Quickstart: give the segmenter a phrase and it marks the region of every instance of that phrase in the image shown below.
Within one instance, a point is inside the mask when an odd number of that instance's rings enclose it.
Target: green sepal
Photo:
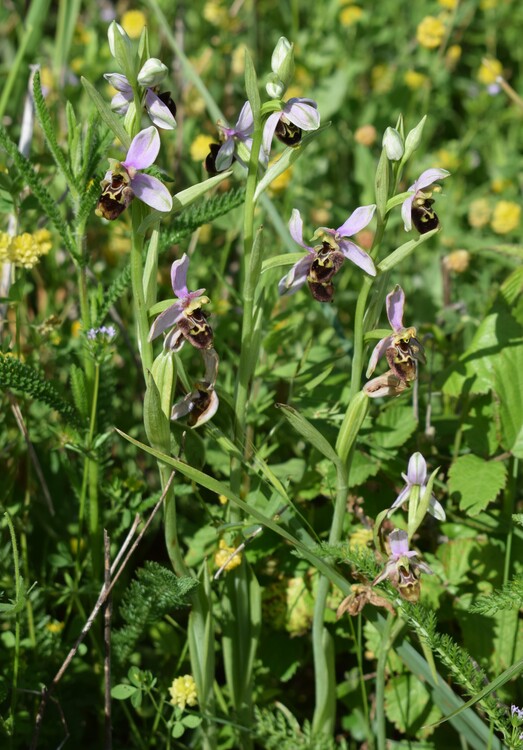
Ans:
[[[412,130],[410,130],[405,139],[405,152],[401,164],[403,165],[417,149],[420,145],[424,127],[428,116],[426,114]]]
[[[356,440],[368,410],[369,404],[369,398],[364,391],[359,391],[350,403],[348,407],[338,435],[336,446],[336,451],[343,465],[345,465]]]
[[[435,479],[440,467],[437,467],[430,476],[423,494],[420,498],[414,521],[414,527],[411,529],[409,524],[409,541],[410,541],[425,517],[428,511],[431,497],[433,493],[433,487]]]
[[[176,368],[175,359],[173,353],[169,351],[162,350],[162,352],[157,356],[152,365],[151,373],[158,390],[160,397],[161,408],[166,417],[170,419],[174,391],[174,387],[176,380]]]
[[[441,230],[439,227],[419,236],[418,239],[409,241],[398,248],[381,261],[378,265],[378,271],[383,272],[388,271],[393,268],[407,258],[417,247],[430,239]]]
[[[147,386],[144,401],[144,425],[147,437],[152,446],[166,453],[170,453],[170,424],[169,419],[164,412],[162,408],[162,399],[158,388],[150,371],[147,372]]]
[[[389,213],[392,209],[401,204],[409,197],[413,194],[413,191],[407,191],[396,195],[387,201],[385,212]]]
[[[389,184],[390,164],[386,154],[385,149],[382,149],[375,177],[375,193],[378,223],[382,223],[385,217],[389,188]]]

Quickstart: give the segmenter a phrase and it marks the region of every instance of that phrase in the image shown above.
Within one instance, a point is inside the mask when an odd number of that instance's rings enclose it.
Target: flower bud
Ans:
[[[404,147],[402,139],[399,132],[394,128],[388,126],[384,134],[382,144],[388,159],[391,161],[398,161],[402,158],[404,151]]]
[[[420,144],[423,131],[426,120],[426,114],[422,119],[407,135],[405,142],[405,149],[404,160],[407,160],[414,152],[418,148]]]
[[[163,79],[168,71],[167,67],[157,58],[149,58],[144,64],[138,74],[137,79],[140,85],[145,88],[157,86]]]
[[[130,40],[128,36],[120,24],[119,25],[116,21],[112,21],[108,29],[108,41],[111,54],[113,57],[117,58],[117,34],[121,38],[126,46],[130,49],[131,44]]]
[[[286,87],[285,85],[275,73],[270,78],[266,85],[266,91],[268,95],[271,99],[281,99],[285,93]]]

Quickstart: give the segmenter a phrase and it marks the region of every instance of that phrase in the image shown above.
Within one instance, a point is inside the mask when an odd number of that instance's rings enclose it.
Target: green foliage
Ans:
[[[35,369],[29,365],[21,362],[17,358],[0,355],[0,387],[4,389],[13,389],[19,391],[32,398],[42,402],[59,413],[69,424],[78,427],[81,423],[78,413],[72,406],[63,399],[55,383],[46,379]]]
[[[504,584],[501,589],[493,592],[486,596],[481,596],[470,606],[470,611],[480,613],[478,614],[493,615],[500,611],[511,610],[520,610],[523,606],[523,577],[519,576]]]
[[[137,571],[137,578],[130,585],[125,595],[120,609],[121,615],[127,624],[115,632],[113,638],[114,653],[120,663],[125,664],[135,648],[137,642],[147,626],[153,624],[174,609],[188,606],[193,592],[198,585],[197,579],[188,577],[178,578],[173,572],[155,562],[147,561],[143,567]]]
[[[449,492],[452,498],[459,502],[460,508],[472,515],[476,515],[486,508],[488,504],[494,501],[505,485],[507,470],[503,463],[494,461],[486,461],[478,456],[466,455],[458,458],[452,465],[449,472]]]
[[[287,708],[280,704],[278,708],[272,709],[255,707],[255,716],[256,722],[254,730],[255,739],[261,743],[265,750],[347,750],[347,743],[342,739],[338,742],[333,738],[322,734],[312,734],[311,724],[306,720],[302,727],[297,720]]]

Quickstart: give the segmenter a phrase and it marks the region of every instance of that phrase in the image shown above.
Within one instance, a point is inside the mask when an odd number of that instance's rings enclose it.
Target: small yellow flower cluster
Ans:
[[[121,26],[131,39],[136,39],[140,37],[141,33],[147,22],[144,13],[139,10],[128,10],[122,15],[121,22]]]
[[[418,90],[422,88],[427,82],[428,78],[425,74],[419,72],[412,69],[410,69],[405,72],[404,77],[404,81],[407,86],[412,90]]]
[[[195,682],[192,675],[184,675],[174,679],[169,690],[171,697],[170,703],[175,706],[179,707],[182,711],[185,709],[186,705],[191,707],[196,705],[198,701]]]
[[[229,547],[226,543],[224,539],[221,539],[219,543],[219,549],[216,553],[214,559],[216,567],[220,568],[224,565],[235,549],[235,547]],[[225,571],[229,571],[241,565],[242,557],[241,553],[237,553],[225,566]]]
[[[453,10],[456,8],[458,0],[438,0],[439,4],[444,8],[448,10]]]
[[[367,529],[362,526],[357,529],[357,530],[350,534],[349,539],[349,544],[352,549],[357,548],[367,548],[372,541],[373,533],[371,529]]]
[[[363,14],[362,8],[358,6],[349,4],[341,10],[339,18],[341,25],[345,27],[349,27],[355,25],[361,18]]]
[[[56,621],[48,622],[45,627],[48,631],[53,634],[58,634],[63,630],[64,626],[64,622],[58,621],[54,620]]]
[[[515,202],[502,200],[497,203],[494,209],[491,224],[493,231],[498,234],[506,234],[511,232],[519,226],[521,215],[521,206]]]
[[[490,221],[491,211],[489,201],[485,198],[479,198],[472,201],[469,206],[468,213],[468,221],[471,227],[476,228],[482,228]]]
[[[193,161],[198,162],[202,162],[206,158],[209,153],[212,140],[211,136],[200,134],[193,141],[190,147],[190,154]]]
[[[503,68],[502,63],[498,60],[494,58],[486,58],[482,63],[479,69],[477,76],[479,82],[487,86],[495,83],[498,76],[502,74]]]
[[[52,247],[50,231],[44,229],[40,229],[33,233],[25,233],[11,237],[11,236],[4,232],[0,232],[0,263],[7,262],[13,263],[16,267],[32,268],[39,260],[42,255],[46,255]]]
[[[468,268],[470,261],[470,252],[465,249],[456,249],[447,255],[443,260],[444,263],[447,268],[455,273],[464,273]]]
[[[394,82],[394,70],[392,67],[385,64],[378,64],[373,67],[371,71],[371,86],[373,91],[379,94],[383,94],[387,93],[392,89]]]
[[[451,69],[455,67],[460,58],[462,53],[462,47],[458,44],[452,44],[448,49],[445,58],[447,65]]]
[[[445,27],[443,22],[438,18],[431,16],[427,16],[418,24],[416,36],[420,45],[428,49],[435,49],[440,46],[445,34]]]

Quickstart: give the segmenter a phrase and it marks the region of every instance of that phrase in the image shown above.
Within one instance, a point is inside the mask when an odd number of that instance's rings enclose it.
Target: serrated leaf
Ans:
[[[449,472],[449,492],[453,500],[459,501],[460,509],[467,512],[472,516],[476,515],[486,508],[490,502],[494,501],[501,490],[505,485],[507,471],[505,465],[498,461],[487,461],[475,455],[466,455],[458,458],[452,465]]]
[[[435,729],[423,725],[431,724],[439,719],[441,712],[434,703],[431,694],[425,685],[415,676],[407,673],[390,678],[385,689],[385,710],[387,717],[401,733],[408,733],[418,737],[428,737]]]

